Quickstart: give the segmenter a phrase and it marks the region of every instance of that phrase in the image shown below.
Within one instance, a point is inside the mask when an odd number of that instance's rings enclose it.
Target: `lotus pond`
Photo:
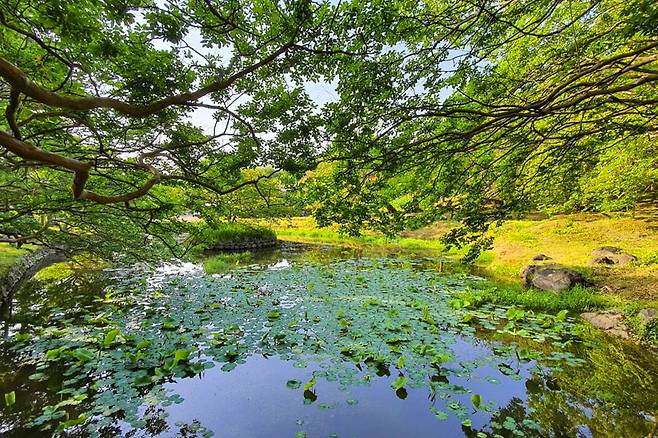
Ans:
[[[639,346],[601,337],[567,313],[543,314],[519,308],[487,305],[476,307],[457,295],[466,288],[477,289],[483,282],[465,272],[446,272],[443,261],[423,258],[369,256],[315,247],[291,247],[262,255],[224,274],[206,275],[198,264],[185,263],[139,266],[102,272],[74,271],[69,277],[53,281],[33,280],[20,291],[0,349],[0,404],[0,435],[10,437],[69,436],[372,437],[528,437],[565,436],[645,437],[655,433],[658,410],[658,355]]]

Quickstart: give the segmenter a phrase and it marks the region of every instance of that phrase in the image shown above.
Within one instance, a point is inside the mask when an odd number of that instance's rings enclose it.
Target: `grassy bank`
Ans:
[[[426,252],[446,252],[445,247],[436,237],[416,236],[403,236],[391,239],[377,233],[366,233],[359,237],[352,237],[340,235],[337,227],[317,228],[313,217],[298,217],[274,221],[258,222],[273,228],[279,239],[305,243],[314,243],[356,248],[385,249],[392,249],[407,250],[421,253]],[[458,254],[452,250],[453,255]],[[449,228],[445,227],[443,232]]]
[[[461,293],[457,294],[458,298],[476,305],[484,303],[489,303],[503,305],[516,305],[531,309],[544,311],[555,312],[562,310],[568,310],[574,312],[579,312],[603,309],[623,304],[622,300],[615,297],[599,293],[595,289],[578,286],[571,289],[569,293],[557,294],[552,294],[533,289],[526,289],[518,285],[500,285],[489,280],[484,284],[480,284]]]
[[[202,221],[197,221],[196,226],[197,230],[194,239],[196,245],[200,248],[210,248],[214,246],[234,243],[236,244],[249,241],[268,240],[276,239],[276,234],[269,228],[254,224],[231,222],[209,225]]]
[[[607,293],[634,300],[658,300],[658,222],[639,220],[628,217],[613,218],[589,215],[574,215],[534,221],[530,220],[511,221],[494,230],[495,235],[494,248],[483,255],[478,262],[496,281],[509,282],[517,282],[519,270],[531,260],[533,256],[542,253],[551,257],[555,262],[581,272]],[[591,265],[591,250],[605,245],[617,246],[638,257],[638,262],[623,266]]]

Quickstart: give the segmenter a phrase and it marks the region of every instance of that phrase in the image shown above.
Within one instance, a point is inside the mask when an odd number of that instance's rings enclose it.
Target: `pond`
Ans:
[[[0,351],[0,392],[6,395],[0,411],[0,435],[11,437],[64,435],[73,436],[368,437],[469,437],[576,436],[647,437],[656,431],[658,376],[657,354],[639,346],[601,337],[567,313],[543,314],[518,308],[486,305],[475,307],[460,297],[459,291],[481,287],[481,280],[462,269],[455,269],[440,259],[374,255],[320,247],[289,246],[256,256],[248,263],[220,275],[206,275],[198,264],[168,262],[156,267],[136,266],[102,272],[78,272],[58,281],[32,281],[21,290]]]

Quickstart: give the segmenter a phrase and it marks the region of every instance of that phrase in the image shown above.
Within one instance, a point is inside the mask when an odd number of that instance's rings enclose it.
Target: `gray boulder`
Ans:
[[[591,254],[594,256],[603,256],[612,254],[612,255],[624,253],[623,249],[619,248],[620,247],[608,246],[603,246],[601,247],[593,250]]]
[[[648,324],[648,323],[657,318],[658,318],[658,309],[648,308],[644,308],[646,309],[643,309],[638,312],[638,316],[644,325]]]
[[[601,330],[607,334],[625,339],[629,339],[631,338],[629,330],[623,321],[624,318],[622,313],[618,311],[612,310],[613,311],[599,312],[586,312],[581,314],[581,317],[590,323],[594,327]]]
[[[600,256],[593,258],[591,262],[593,264],[601,264],[612,265],[616,264],[616,260],[613,258],[606,256]]]
[[[521,277],[526,287],[535,287],[546,291],[559,292],[566,290],[578,284],[586,284],[585,280],[581,274],[571,269],[552,264],[553,265],[529,265],[523,268],[521,272]]]
[[[591,255],[593,256],[591,263],[594,264],[623,265],[637,261],[637,257],[624,251],[620,248],[611,246],[603,246],[592,251]]]

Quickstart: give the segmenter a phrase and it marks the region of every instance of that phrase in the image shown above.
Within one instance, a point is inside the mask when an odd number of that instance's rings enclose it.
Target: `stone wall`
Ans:
[[[53,264],[65,261],[70,258],[70,254],[61,249],[43,247],[34,251],[19,258],[0,281],[0,303],[3,303],[11,299],[16,290],[18,290],[23,282],[29,279],[41,270]]]
[[[219,243],[209,247],[205,251],[209,252],[222,251],[245,250],[255,250],[269,248],[276,246],[279,241],[275,238],[271,239],[252,239],[240,241]]]

